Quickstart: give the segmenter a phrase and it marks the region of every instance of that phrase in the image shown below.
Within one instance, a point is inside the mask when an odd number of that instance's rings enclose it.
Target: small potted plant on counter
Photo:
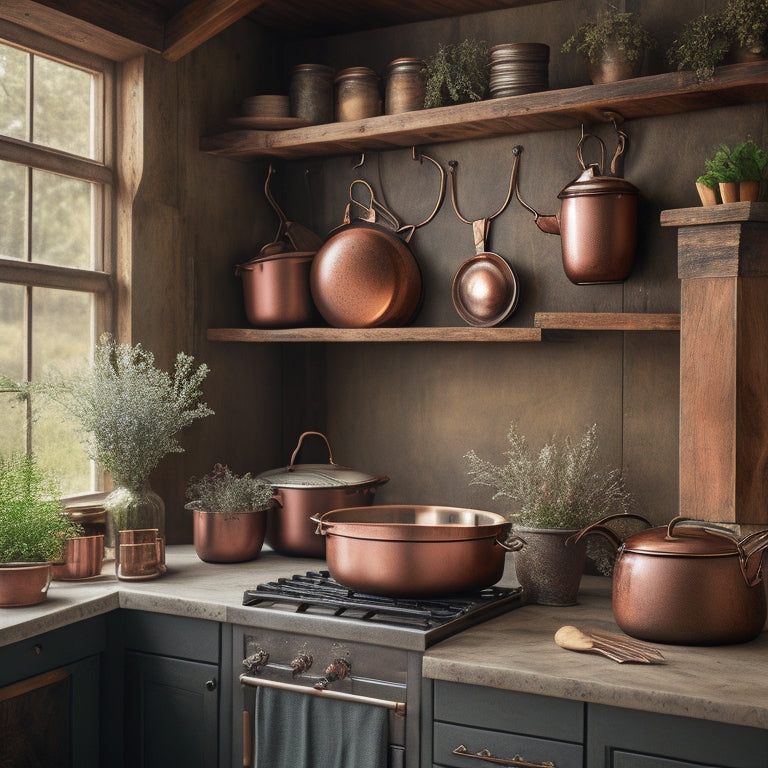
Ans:
[[[262,547],[266,530],[267,512],[273,504],[273,489],[271,485],[246,473],[240,477],[225,466],[217,463],[210,473],[191,481],[187,489],[187,498],[191,500],[185,507],[193,512],[193,540],[197,555],[202,561],[222,563],[247,561],[257,557]]]
[[[585,57],[590,78],[593,83],[608,83],[639,76],[645,52],[655,47],[656,41],[652,34],[644,27],[637,14],[619,11],[613,4],[599,12],[595,21],[586,23],[579,27],[573,35],[564,42],[561,49],[564,53],[574,51]]]
[[[514,530],[526,544],[514,553],[516,573],[529,601],[549,605],[574,605],[586,559],[586,546],[583,540],[576,544],[566,541],[581,529],[611,514],[628,513],[634,501],[626,489],[621,469],[603,469],[598,462],[597,425],[591,425],[575,445],[568,436],[560,445],[553,439],[535,454],[514,422],[506,433],[509,446],[504,453],[507,462],[500,465],[481,458],[471,449],[465,456],[469,463],[470,484],[488,486],[496,490],[492,498],[509,498],[517,508],[509,514]]]
[[[67,516],[60,498],[59,486],[55,478],[40,467],[33,456],[19,453],[0,457],[0,607],[32,605],[45,600],[51,576],[51,563],[62,560],[66,539],[83,533],[81,527]]]
[[[466,39],[459,44],[441,44],[435,54],[426,60],[424,71],[426,82],[424,108],[430,108],[483,100],[487,91],[490,78],[490,68],[489,64],[490,48],[488,42]]]

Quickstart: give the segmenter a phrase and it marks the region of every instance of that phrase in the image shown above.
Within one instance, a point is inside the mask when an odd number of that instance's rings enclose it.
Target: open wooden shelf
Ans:
[[[768,97],[768,60],[718,67],[712,80],[700,84],[692,72],[667,73],[606,84],[584,86],[488,100],[474,103],[280,131],[225,129],[200,138],[200,149],[208,153],[245,160],[261,157],[295,158],[357,153],[537,131],[561,130],[608,119],[614,112],[626,119],[665,115],[730,105],[765,101]]]
[[[413,342],[496,342],[538,342],[545,338],[543,334],[545,330],[591,331],[680,331],[680,316],[676,314],[612,313],[536,313],[533,328],[509,327],[481,328],[464,326],[442,327],[366,328],[362,329],[328,328],[323,327],[280,329],[234,328],[210,328],[206,337],[212,341],[235,342]]]

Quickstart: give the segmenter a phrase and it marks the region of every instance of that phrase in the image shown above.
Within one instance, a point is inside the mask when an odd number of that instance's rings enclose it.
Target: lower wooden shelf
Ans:
[[[680,314],[618,313],[554,313],[544,312],[535,314],[534,327],[517,327],[483,328],[463,326],[443,327],[366,328],[358,329],[316,327],[308,328],[273,329],[243,328],[210,328],[206,337],[212,341],[235,342],[390,342],[440,342],[453,343],[462,342],[485,343],[542,342],[544,330],[599,331],[680,331]]]

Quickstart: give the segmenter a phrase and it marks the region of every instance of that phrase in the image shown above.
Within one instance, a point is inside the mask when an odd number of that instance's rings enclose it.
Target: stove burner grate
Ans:
[[[498,611],[502,605],[519,602],[521,588],[490,587],[475,593],[439,598],[391,598],[356,592],[336,582],[327,571],[316,571],[259,585],[244,592],[243,605],[264,608],[290,607],[297,613],[325,612],[334,616],[423,630],[429,630],[474,614],[481,615],[488,610]]]

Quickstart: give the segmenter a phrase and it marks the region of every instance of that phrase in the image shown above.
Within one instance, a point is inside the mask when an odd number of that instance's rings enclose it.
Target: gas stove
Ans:
[[[393,630],[401,629],[423,633],[425,648],[442,639],[475,624],[506,612],[521,605],[522,591],[520,587],[490,587],[477,592],[438,598],[391,598],[357,592],[337,583],[326,570],[296,575],[260,585],[244,592],[243,605],[271,610],[278,610],[319,617],[326,616],[338,618],[351,622],[362,622],[371,626],[384,626]]]
[[[234,629],[233,650],[244,662],[234,671],[237,687],[235,706],[243,708],[243,765],[251,765],[253,723],[261,723],[256,694],[277,696],[361,704],[388,710],[388,768],[418,768],[420,761],[420,712],[422,656],[429,646],[460,631],[522,605],[522,588],[493,586],[477,592],[433,599],[389,598],[352,591],[335,581],[326,570],[317,570],[245,589],[242,602],[247,616],[244,625]],[[311,726],[303,718],[292,718],[291,730],[311,733]]]

